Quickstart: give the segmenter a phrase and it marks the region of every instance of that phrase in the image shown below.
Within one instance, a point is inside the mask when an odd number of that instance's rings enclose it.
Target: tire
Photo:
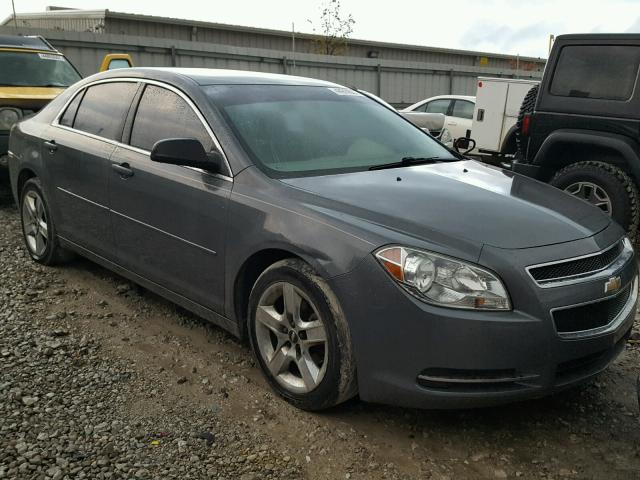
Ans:
[[[538,94],[539,90],[539,85],[534,85],[525,96],[521,105],[516,124],[516,154],[524,159],[525,151],[525,143],[522,134],[522,128],[524,116],[533,112]]]
[[[357,393],[355,362],[348,325],[338,301],[328,285],[308,264],[298,259],[285,259],[274,264],[264,271],[256,281],[249,298],[248,332],[253,353],[271,387],[285,400],[300,409],[314,411],[326,409],[348,400]],[[292,317],[299,319],[292,323]]]
[[[621,169],[609,163],[593,161],[586,161],[569,165],[556,173],[550,184],[586,200],[590,196],[590,203],[600,203],[599,207],[608,214],[627,231],[629,237],[633,240],[636,236],[639,218],[639,193],[634,181]],[[608,197],[609,211],[605,210],[604,194]],[[588,193],[591,187],[592,193]]]
[[[55,227],[40,180],[36,177],[28,180],[24,185],[20,193],[20,206],[19,204],[23,237],[28,253],[35,262],[45,265],[54,265],[66,262],[72,258],[72,254],[60,246]]]

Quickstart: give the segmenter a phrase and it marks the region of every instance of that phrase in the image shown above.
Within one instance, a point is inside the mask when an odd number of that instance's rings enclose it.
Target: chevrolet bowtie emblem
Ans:
[[[609,293],[614,292],[620,289],[621,285],[621,278],[618,276],[614,277],[612,277],[606,281],[604,287],[604,291],[605,293]]]

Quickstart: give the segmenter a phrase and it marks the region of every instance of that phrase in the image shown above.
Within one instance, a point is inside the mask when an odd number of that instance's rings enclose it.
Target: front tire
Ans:
[[[298,408],[312,411],[325,409],[347,400],[357,393],[355,364],[348,325],[338,301],[328,285],[308,264],[298,259],[286,259],[276,263],[263,272],[254,285],[249,300],[248,331],[252,348],[256,359],[272,388],[283,398]]]
[[[587,161],[569,165],[555,174],[550,183],[554,186],[563,190],[594,205],[609,215],[628,232],[630,238],[635,239],[637,231],[639,218],[639,193],[634,181],[620,168],[608,163],[593,161]]]
[[[56,231],[39,178],[31,178],[23,186],[20,196],[20,209],[23,237],[27,250],[32,259],[38,263],[45,265],[54,265],[69,260],[72,255],[60,246]]]

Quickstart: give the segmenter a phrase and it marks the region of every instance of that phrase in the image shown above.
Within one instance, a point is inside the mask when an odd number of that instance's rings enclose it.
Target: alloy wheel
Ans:
[[[301,289],[288,282],[280,282],[270,285],[261,295],[255,314],[255,328],[258,351],[266,367],[280,385],[293,393],[307,393],[315,389],[322,381],[326,373],[328,357],[328,340],[324,322],[317,307]]]
[[[599,208],[606,214],[611,215],[612,213],[612,205],[610,197],[603,188],[591,182],[576,182],[566,187],[564,191],[576,197],[586,201]]]
[[[43,200],[37,192],[30,190],[25,195],[23,201],[22,216],[23,230],[27,245],[32,255],[38,257],[42,257],[46,250],[49,241],[48,232],[48,222]]]

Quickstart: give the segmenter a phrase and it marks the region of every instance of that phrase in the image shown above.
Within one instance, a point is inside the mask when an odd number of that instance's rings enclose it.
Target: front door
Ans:
[[[150,160],[149,153],[156,141],[168,138],[197,138],[208,152],[215,148],[212,138],[189,102],[175,91],[155,85],[147,85],[141,99],[132,125],[129,143],[132,147],[118,147],[112,156],[109,183],[111,217],[118,253],[118,264],[176,293],[221,313],[224,303],[224,244],[228,202],[232,184],[230,179],[192,168],[156,163]]]

